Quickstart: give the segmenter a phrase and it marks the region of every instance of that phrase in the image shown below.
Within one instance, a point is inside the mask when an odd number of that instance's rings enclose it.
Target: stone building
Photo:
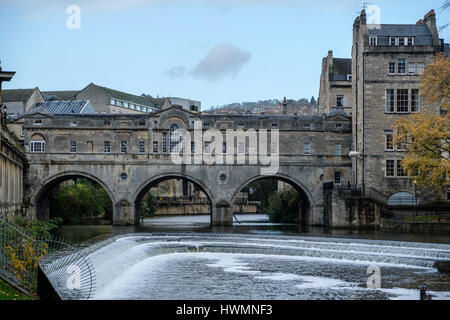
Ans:
[[[320,84],[319,99],[318,103],[319,107],[319,113],[327,113],[338,107],[344,109],[347,114],[352,114],[353,97],[351,83],[352,85],[352,72],[351,67],[352,63],[352,59],[340,58],[333,58],[333,52],[330,50],[327,57],[324,57],[322,61],[322,68],[320,80]]]
[[[401,167],[401,159],[405,152],[404,146],[393,144],[394,137],[397,133],[393,129],[394,123],[406,115],[422,111],[435,114],[440,114],[439,106],[427,103],[421,99],[419,88],[420,76],[426,64],[431,62],[436,54],[445,50],[448,46],[439,37],[433,9],[415,24],[391,24],[371,25],[367,24],[365,10],[355,19],[353,26],[352,67],[352,94],[354,101],[352,105],[352,139],[353,143],[352,176],[353,184],[361,186],[367,192],[376,190],[389,197],[398,192],[407,192],[414,195],[414,184]]]
[[[0,180],[0,216],[6,215],[22,208],[23,200],[23,178],[24,158],[25,156],[17,140],[7,129],[5,123],[5,118],[6,113],[0,95]],[[2,81],[10,81],[14,74],[13,72],[2,71],[0,66],[0,93]]]

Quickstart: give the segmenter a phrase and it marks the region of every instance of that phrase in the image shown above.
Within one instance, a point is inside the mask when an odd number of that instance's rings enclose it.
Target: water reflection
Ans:
[[[71,225],[61,226],[57,231],[58,235],[74,243],[100,240],[117,235],[138,232],[184,232],[217,233],[256,234],[303,236],[313,236],[368,239],[381,240],[391,240],[417,242],[444,243],[450,243],[450,235],[441,234],[396,233],[377,230],[345,229],[326,229],[322,227],[315,227],[303,226],[295,224],[287,224],[269,223],[266,215],[256,214],[242,214],[236,215],[236,219],[233,226],[221,227],[210,227],[210,216],[178,216],[150,218],[144,220],[144,223],[138,226],[85,225],[81,226],[75,225]]]

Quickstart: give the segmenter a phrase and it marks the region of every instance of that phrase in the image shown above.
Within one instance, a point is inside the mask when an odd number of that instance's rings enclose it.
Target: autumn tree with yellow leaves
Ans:
[[[449,56],[438,54],[431,63],[426,66],[421,77],[420,90],[420,99],[428,103],[436,105],[436,111],[441,111],[434,114],[423,112],[412,114],[396,122],[394,126],[398,133],[395,143],[403,143],[408,146],[408,150],[402,161],[402,166],[404,170],[414,177],[418,185],[425,190],[442,194],[446,188],[450,186],[450,133],[450,61]]]

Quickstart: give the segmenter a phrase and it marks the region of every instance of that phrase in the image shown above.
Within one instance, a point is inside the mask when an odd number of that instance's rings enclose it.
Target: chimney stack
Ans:
[[[287,102],[286,97],[284,97],[282,110],[283,114],[283,115],[287,115]]]

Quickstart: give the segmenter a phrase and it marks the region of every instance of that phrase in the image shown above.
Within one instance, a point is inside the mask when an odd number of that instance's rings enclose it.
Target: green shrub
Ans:
[[[296,222],[298,219],[299,205],[300,197],[299,193],[293,188],[289,188],[282,191],[273,193],[269,198],[268,202],[268,206],[265,208],[266,212],[269,216],[269,220],[273,222],[283,222],[281,223]]]

